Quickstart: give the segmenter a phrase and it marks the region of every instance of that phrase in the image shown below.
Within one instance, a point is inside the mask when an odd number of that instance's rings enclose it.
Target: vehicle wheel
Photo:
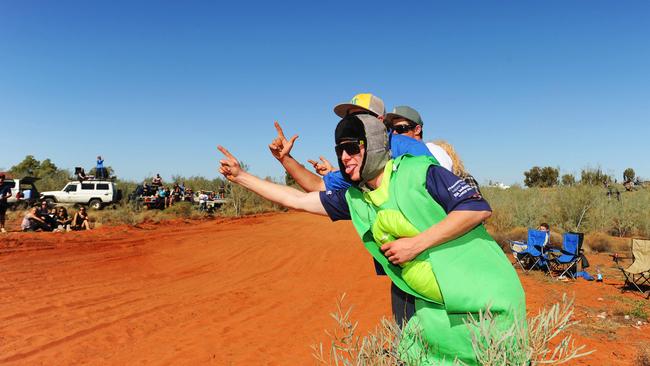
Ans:
[[[56,203],[54,199],[52,198],[46,198],[44,201],[46,202],[48,207],[51,207],[55,206],[55,202]]]
[[[95,210],[99,210],[102,209],[102,204],[101,200],[97,199],[93,199],[89,201],[89,207]]]

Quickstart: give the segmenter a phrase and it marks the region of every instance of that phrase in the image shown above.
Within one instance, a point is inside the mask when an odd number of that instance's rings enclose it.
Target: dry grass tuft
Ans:
[[[584,351],[585,345],[577,345],[570,335],[565,335],[553,349],[549,346],[556,338],[565,334],[566,330],[576,324],[572,319],[574,303],[564,295],[562,301],[547,309],[543,309],[535,316],[528,319],[527,324],[523,319],[514,322],[510,329],[498,330],[497,323],[489,310],[480,313],[478,319],[471,318],[468,325],[477,330],[473,335],[472,344],[480,365],[510,365],[515,366],[553,364],[562,364],[590,354],[595,351]],[[424,357],[406,360],[400,358],[399,344],[402,337],[401,330],[394,320],[382,319],[380,324],[368,336],[362,337],[356,334],[357,323],[351,320],[351,306],[346,308],[343,304],[345,293],[337,302],[337,310],[331,314],[337,325],[333,330],[325,330],[329,340],[328,345],[320,344],[311,346],[313,355],[319,364],[330,365],[360,366],[373,365],[387,366],[392,365],[421,365]],[[463,365],[457,359],[454,364]]]

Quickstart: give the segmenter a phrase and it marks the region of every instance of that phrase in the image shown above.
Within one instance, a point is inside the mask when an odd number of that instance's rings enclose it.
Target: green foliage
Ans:
[[[504,232],[517,227],[535,227],[541,222],[548,222],[553,232],[575,231],[586,232],[602,232],[620,236],[650,236],[650,215],[647,215],[647,210],[650,205],[650,190],[644,189],[631,192],[622,192],[620,201],[614,198],[608,198],[606,190],[598,186],[584,185],[562,186],[551,189],[531,188],[526,189],[514,188],[503,190],[497,188],[485,187],[482,192],[494,212],[488,222],[493,231]]]
[[[563,174],[561,180],[563,186],[572,186],[576,184],[575,176],[571,174]]]
[[[550,167],[549,166],[541,168],[537,166],[535,166],[528,171],[524,172],[525,179],[524,180],[524,184],[528,187],[552,187],[558,185],[559,169]]]
[[[635,177],[635,173],[634,169],[630,168],[626,168],[623,173],[624,181],[633,181]]]
[[[588,185],[601,185],[605,183],[610,183],[613,181],[612,177],[602,172],[601,168],[586,168],[581,171],[581,179],[580,183]]]

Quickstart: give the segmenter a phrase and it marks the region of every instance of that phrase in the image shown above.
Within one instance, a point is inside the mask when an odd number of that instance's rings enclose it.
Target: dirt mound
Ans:
[[[375,327],[380,317],[389,315],[389,283],[386,277],[375,277],[372,263],[349,222],[331,223],[327,218],[298,213],[288,213],[221,221],[175,221],[158,225],[146,224],[139,227],[105,227],[89,232],[61,233],[11,233],[0,237],[0,265],[3,270],[3,280],[0,286],[0,364],[64,364],[140,364],[291,365],[313,363],[309,344],[327,340],[323,330],[332,326],[331,312],[339,295],[345,291],[361,333]],[[578,340],[599,351],[576,364],[630,365],[637,342],[650,342],[649,326],[634,327],[633,319],[624,319],[627,307],[634,308],[639,297],[630,294],[620,295],[618,280],[603,255],[589,257],[592,262],[603,266],[607,282],[599,284],[580,281],[565,283],[550,280],[538,275],[522,275],[530,313],[561,297],[562,293],[576,294],[577,316],[585,325],[575,331]],[[596,316],[607,311],[606,320]]]

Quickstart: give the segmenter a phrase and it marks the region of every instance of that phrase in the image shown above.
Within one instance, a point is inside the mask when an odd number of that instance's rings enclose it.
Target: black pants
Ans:
[[[401,327],[414,315],[415,311],[415,303],[414,305],[415,298],[411,295],[404,292],[391,282],[391,302],[392,312],[397,324]]]

